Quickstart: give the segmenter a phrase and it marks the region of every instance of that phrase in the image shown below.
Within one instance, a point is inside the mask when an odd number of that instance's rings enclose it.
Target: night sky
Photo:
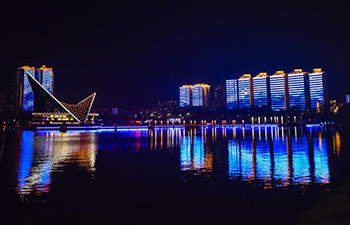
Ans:
[[[1,76],[0,89],[8,90],[10,77],[15,75],[17,66],[27,65],[39,67],[44,64],[55,69],[55,95],[63,101],[74,103],[96,91],[97,95],[95,103],[97,107],[152,107],[157,100],[178,99],[178,86],[200,82],[212,84],[224,84],[226,79],[237,78],[244,73],[256,74],[260,72],[271,74],[278,70],[289,72],[296,68],[301,68],[307,71],[320,67],[328,73],[330,97],[344,102],[346,92],[350,92],[348,85],[349,75],[350,47],[349,8],[340,2],[332,3],[313,2],[305,3],[294,1],[263,2],[245,1],[240,2],[202,1],[121,1],[88,1],[48,2],[28,1],[24,3],[1,4],[0,9],[1,34],[0,39],[0,54]]]

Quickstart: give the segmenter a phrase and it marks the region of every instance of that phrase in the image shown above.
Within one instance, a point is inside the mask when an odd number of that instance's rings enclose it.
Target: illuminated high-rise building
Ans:
[[[327,86],[326,77],[326,73],[321,70],[323,69],[314,69],[312,73],[309,73],[309,77],[310,95],[310,103],[311,109],[316,110],[317,108],[317,103],[322,104],[323,106],[328,103]]]
[[[34,109],[34,97],[33,93],[32,88],[26,75],[27,72],[29,74],[37,80],[40,81],[40,77],[36,76],[35,71],[35,67],[24,66],[17,69],[17,100],[18,110],[29,111],[33,111]]]
[[[180,95],[179,98],[179,103],[180,107],[187,107],[191,106],[192,96],[192,85],[184,85],[179,88]]]
[[[238,80],[236,79],[232,79],[230,80],[226,80],[226,97],[227,109],[235,109],[239,107],[238,96]]]
[[[203,84],[199,83],[201,84],[196,84],[192,86],[192,106],[199,107],[207,107],[209,106],[210,90],[210,85],[206,84]]]
[[[255,77],[253,79],[253,90],[254,106],[260,107],[269,106],[270,99],[269,98],[269,81],[267,73],[260,73]]]
[[[44,65],[39,69],[35,69],[35,67],[25,66],[17,68],[17,72],[16,79],[17,79],[15,99],[15,111],[34,111],[34,96],[32,88],[26,75],[26,73],[30,74],[33,78],[43,85],[43,87],[51,93],[53,93],[53,86],[54,80],[52,68],[48,68]]]
[[[37,80],[43,85],[43,87],[47,90],[52,94],[55,94],[53,93],[54,89],[54,74],[52,68],[53,67],[47,68],[44,64],[41,68],[37,68],[35,72],[36,72],[36,77],[40,79],[41,80]]]
[[[253,88],[252,79],[250,74],[246,74],[244,75],[238,79],[238,89],[239,103],[239,107],[242,108],[250,108],[254,103],[253,92]]]
[[[277,71],[274,75],[270,76],[270,87],[271,105],[271,109],[274,111],[283,111],[287,109],[288,109],[289,105],[288,94],[288,82],[286,74],[282,71]]]
[[[294,71],[288,74],[288,84],[289,104],[290,108],[297,108],[301,110],[303,110],[307,109],[308,105],[308,101],[309,95],[307,73],[302,71],[301,69],[295,69]]]

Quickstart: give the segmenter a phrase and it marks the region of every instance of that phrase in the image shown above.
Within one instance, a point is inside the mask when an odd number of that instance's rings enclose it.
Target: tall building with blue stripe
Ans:
[[[37,77],[35,77],[35,69],[34,67],[24,66],[20,68],[19,67],[18,72],[19,74],[23,80],[23,82],[21,85],[21,96],[22,110],[25,111],[33,111],[34,109],[34,97],[33,92],[28,79],[25,74],[28,73],[37,80],[41,78]]]
[[[227,109],[236,109],[239,107],[238,96],[238,80],[236,79],[229,79],[231,80],[226,80],[226,95]]]
[[[238,88],[239,106],[241,108],[250,108],[253,104],[254,99],[253,98],[253,90],[252,79],[250,74],[245,74],[239,78],[238,81]]]
[[[194,85],[192,88],[192,106],[198,106],[196,107],[203,106],[204,103],[203,98],[203,87],[198,85]]]
[[[327,74],[321,70],[323,69],[318,68],[314,69],[312,73],[309,73],[309,77],[310,95],[310,105],[312,110],[316,110],[317,108],[317,103],[322,104],[322,106],[323,106],[327,105],[328,101],[327,84],[326,79],[327,81],[326,75]]]
[[[192,86],[192,106],[197,107],[209,107],[210,89],[210,85],[206,84],[196,84]]]
[[[180,107],[187,107],[191,106],[192,96],[192,85],[184,85],[179,88],[179,103]]]
[[[288,87],[288,82],[286,74],[282,71],[276,71],[276,73],[270,76],[270,87],[271,105],[271,109],[274,111],[283,111],[289,108]]]
[[[43,85],[46,90],[53,94],[54,77],[52,67],[48,68],[44,65],[40,68],[35,70],[35,67],[25,66],[19,67],[17,70],[16,82],[15,109],[17,111],[35,111],[34,107],[35,105],[34,100],[34,96],[32,88],[26,75],[26,73],[30,74],[36,80]]]
[[[271,104],[269,104],[270,100],[269,95],[270,91],[269,90],[269,78],[267,74],[268,73],[260,73],[255,77],[253,79],[253,90],[254,106],[257,107],[267,107]]]
[[[37,80],[42,84],[44,88],[52,94],[55,94],[53,93],[54,89],[54,74],[51,66],[50,68],[49,68],[44,65],[40,68],[37,68],[35,72],[36,72],[36,77],[41,80]]]
[[[292,109],[306,110],[308,107],[309,94],[308,77],[306,72],[304,72],[300,69],[295,69],[294,71],[288,74],[288,85],[289,103],[289,107]]]

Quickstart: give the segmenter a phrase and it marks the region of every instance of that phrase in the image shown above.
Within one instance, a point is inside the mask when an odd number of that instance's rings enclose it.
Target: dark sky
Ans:
[[[151,107],[157,100],[178,99],[178,86],[188,83],[203,82],[211,84],[224,84],[226,79],[237,78],[244,73],[256,74],[260,72],[271,74],[278,70],[292,71],[295,67],[309,71],[319,66],[328,72],[330,97],[343,101],[345,93],[350,91],[349,82],[350,42],[349,9],[346,4],[317,1],[313,2],[281,1],[276,2],[256,1],[183,1],[85,1],[54,2],[28,1],[24,3],[1,4],[0,9],[1,34],[0,39],[0,60],[2,81],[0,87],[5,90],[9,85],[8,79],[16,73],[16,67],[23,65],[40,66],[44,64],[54,68],[55,76],[55,95],[63,101],[73,103],[79,101],[93,92],[97,91],[96,106],[143,107]]]

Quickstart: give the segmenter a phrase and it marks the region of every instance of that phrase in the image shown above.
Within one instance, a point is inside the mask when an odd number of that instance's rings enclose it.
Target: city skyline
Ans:
[[[348,2],[300,1],[240,1],[108,0],[35,1],[4,1],[1,5],[0,65],[1,71],[0,94],[0,220],[14,224],[58,224],[179,224],[183,225],[244,224],[294,225],[313,224],[348,224],[350,220],[350,166],[349,162],[350,94],[349,78],[350,38]]]
[[[291,72],[287,73],[283,71],[277,71],[273,74],[269,75],[265,72],[261,72],[254,77],[249,74],[245,74],[238,79],[234,79],[226,80],[226,97],[227,109],[232,109],[257,107],[270,109],[273,111],[284,111],[288,109],[298,109],[304,111],[310,109],[315,111],[323,109],[329,105],[327,75],[321,68],[315,68],[310,73],[306,72],[301,69],[295,69]]]
[[[53,66],[58,77],[54,80],[58,87],[54,94],[68,102],[78,98],[82,98],[93,89],[98,93],[97,106],[146,107],[153,106],[158,99],[177,99],[177,89],[181,84],[203,82],[216,85],[216,80],[223,81],[231,78],[233,74],[257,74],[262,71],[269,73],[279,70],[291,71],[295,68],[303,68],[307,71],[321,67],[329,74],[330,98],[343,102],[345,94],[349,91],[346,83],[342,82],[348,75],[347,59],[350,33],[345,22],[349,16],[343,8],[330,4],[304,2],[300,4],[296,2],[274,4],[263,2],[252,4],[244,2],[222,4],[201,2],[201,4],[187,3],[130,3],[89,2],[71,3],[69,8],[63,3],[52,2],[32,3],[5,3],[1,17],[4,35],[0,36],[2,52],[0,63],[4,81],[0,85],[3,91],[7,90],[16,67],[23,65],[39,65],[44,64]],[[75,97],[73,92],[64,90],[74,90],[74,83],[81,83],[81,94]]]
[[[295,69],[287,74],[283,71],[277,71],[273,74],[269,75],[265,72],[260,72],[254,77],[250,74],[245,74],[239,78],[226,80],[226,85],[224,93],[226,101],[223,106],[228,109],[232,109],[257,107],[270,109],[273,111],[283,111],[290,109],[297,108],[302,111],[310,109],[315,111],[323,109],[329,105],[327,77],[325,72],[320,68],[315,68],[310,73],[306,72],[301,69]],[[215,95],[214,90],[210,94],[210,85],[206,84],[200,84],[190,85],[186,84],[179,87],[179,107],[208,107],[209,105],[215,109],[214,102],[220,97]],[[205,86],[209,88],[205,92],[203,88]],[[206,101],[210,104],[202,104]],[[214,99],[209,99],[210,95]]]
[[[240,108],[249,108],[248,105],[262,106],[277,107],[275,111],[281,111],[282,108],[286,109],[289,105],[291,107],[300,106],[303,111],[306,105],[310,105],[311,109],[315,110],[318,101],[325,103],[324,99],[330,100],[328,93],[328,80],[321,68],[312,69],[312,72],[303,72],[302,69],[295,69],[287,74],[283,81],[284,82],[299,83],[294,87],[299,88],[301,80],[290,80],[294,78],[288,75],[305,74],[310,78],[310,82],[313,78],[312,87],[307,88],[311,90],[308,94],[310,99],[306,99],[306,95],[304,98],[295,100],[296,103],[290,103],[290,99],[284,100],[284,103],[277,103],[281,97],[278,93],[271,92],[271,87],[279,84],[274,84],[274,79],[278,79],[278,76],[283,76],[286,75],[282,70],[278,71],[271,75],[265,72],[260,72],[254,77],[250,74],[244,74],[237,79],[228,79],[223,82],[216,81],[214,85],[216,86],[231,86],[235,84],[228,84],[228,82],[237,82],[237,90],[239,91],[239,85],[245,85],[239,82],[240,79],[245,79],[249,77],[250,83],[248,90],[249,94],[244,91],[237,94],[237,99],[235,104]],[[29,99],[26,100],[26,95],[31,94],[31,88],[24,74],[26,71],[33,76],[37,80],[52,94],[54,90],[54,75],[52,67],[48,68],[44,65],[39,68],[37,67],[25,65],[17,68],[17,73],[16,77],[17,83],[12,91],[19,94],[15,96],[15,105],[20,105],[24,111],[33,111],[33,96],[29,96]],[[193,106],[192,88],[198,85],[208,85],[199,83],[194,85],[188,85],[186,84],[179,88],[181,93],[181,87],[190,87],[191,89],[188,106]],[[227,108],[231,110],[233,106],[228,106],[233,103],[226,97],[233,94],[225,90]],[[242,95],[245,93],[246,97],[249,96],[249,105],[247,102],[240,106],[238,103],[240,98],[246,98]],[[181,103],[181,99],[178,98],[180,107],[184,107]],[[203,102],[198,103],[194,103],[198,106],[202,106]],[[299,90],[306,89],[305,84],[302,84],[302,88]],[[205,107],[211,105],[208,99]],[[347,99],[345,98],[340,103],[345,102],[346,104]],[[292,92],[291,87],[288,86],[289,91]],[[304,104],[300,105],[300,101],[304,101]],[[286,97],[290,98],[289,92]],[[242,99],[239,101],[243,102],[246,100]],[[27,100],[30,103],[24,104]],[[258,85],[253,85],[255,81]],[[267,91],[272,94],[267,95]],[[211,95],[209,90],[209,99]],[[272,99],[274,94],[276,98]],[[271,78],[272,80],[272,84],[270,84]],[[258,90],[256,86],[262,86],[258,88]],[[323,92],[325,89],[327,93]],[[23,95],[21,100],[20,96]],[[157,99],[158,101],[163,99]]]
[[[289,108],[299,107],[302,111],[308,107],[313,110],[316,110],[318,102],[322,102],[322,106],[329,103],[327,77],[324,71],[320,68],[316,68],[311,72],[305,72],[301,69],[295,69],[286,75],[283,71],[277,71],[273,74],[269,75],[265,72],[261,72],[253,77],[249,74],[245,74],[238,79],[226,80],[226,87],[222,85],[215,85],[215,88],[222,87],[224,96],[219,96],[225,99],[224,105],[227,109],[244,108],[249,108],[254,105],[256,107],[268,107],[275,111],[283,111]],[[17,96],[15,102],[15,108],[25,111],[34,111],[34,99],[31,87],[25,73],[31,74],[47,91],[53,94],[54,86],[54,75],[52,67],[48,68],[44,65],[39,68],[32,67],[25,65],[17,69],[15,96]],[[179,87],[179,107],[185,107],[192,106],[207,107],[211,106],[215,108],[221,105],[214,106],[212,101],[217,101],[216,93],[210,91],[210,85],[202,83],[192,85],[186,84]]]

